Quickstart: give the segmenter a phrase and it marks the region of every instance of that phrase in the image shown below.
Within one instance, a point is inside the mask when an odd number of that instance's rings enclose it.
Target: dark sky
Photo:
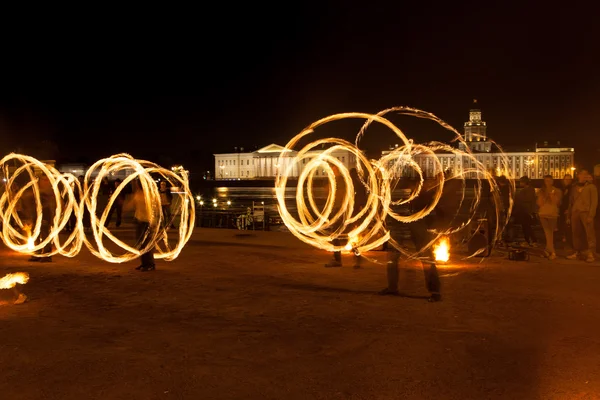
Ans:
[[[17,149],[41,156],[52,154],[60,161],[92,160],[122,151],[163,163],[185,163],[193,172],[213,165],[211,154],[241,146],[250,147],[285,142],[313,120],[335,112],[356,111],[374,112],[396,105],[409,105],[433,112],[461,130],[473,98],[479,99],[490,137],[503,144],[527,144],[556,139],[575,145],[579,160],[589,164],[600,162],[600,133],[595,119],[600,102],[600,38],[595,9],[562,4],[551,8],[548,3],[526,2],[491,7],[484,2],[391,2],[380,5],[363,1],[354,6],[349,2],[307,4],[239,5],[228,3],[186,9],[92,10],[73,19],[69,14],[34,21],[27,18],[12,22],[19,28],[6,37],[2,60],[5,79],[0,90],[0,143],[3,153]],[[434,139],[425,130],[410,131],[417,140]],[[381,148],[386,147],[392,140],[381,137]],[[350,139],[349,130],[340,134]]]

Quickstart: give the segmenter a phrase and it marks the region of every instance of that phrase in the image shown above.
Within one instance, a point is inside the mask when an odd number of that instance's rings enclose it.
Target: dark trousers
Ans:
[[[111,208],[107,217],[106,224],[109,225],[112,218],[113,213],[116,212],[116,227],[118,227],[121,225],[122,209],[122,205],[120,204],[113,203],[113,205]]]
[[[596,238],[594,221],[588,222],[588,212],[583,212],[573,211],[571,217],[573,239],[573,246],[575,251],[581,252],[588,251],[593,256],[596,250]]]
[[[136,220],[136,227],[137,247],[138,249],[142,249],[146,247],[151,239],[151,238],[148,234],[150,229],[149,222],[140,221]],[[153,249],[151,249],[145,253],[141,254],[141,266],[155,266],[153,254]]]
[[[597,218],[594,223],[595,227],[596,246],[595,251],[598,252],[600,248],[600,220]]]
[[[341,264],[341,253],[340,251],[337,251],[333,252],[333,257],[336,262],[340,262]],[[332,243],[335,246],[340,246],[341,244],[341,240],[338,238],[337,238],[333,240]]]
[[[334,261],[337,262],[341,263],[342,262],[341,253],[340,251],[334,251],[333,254]],[[361,260],[363,258],[359,255],[354,254],[354,266],[358,268],[361,264]],[[332,244],[335,246],[340,246],[343,242],[340,238],[332,240]]]
[[[164,205],[160,207],[162,207],[163,221],[163,227],[171,227],[173,226],[171,216],[171,205]]]
[[[508,213],[506,209],[501,212],[501,216],[500,223],[503,224],[499,227],[503,229],[502,234],[502,241],[506,243],[509,243],[512,239],[512,225],[511,221],[508,217]],[[495,232],[494,227],[493,225],[491,228],[490,226],[490,232]],[[490,239],[491,237],[493,235],[490,235]]]
[[[69,232],[71,232],[75,230],[76,224],[76,216],[74,210],[73,212],[69,218],[69,219],[66,226],[66,230]]]
[[[342,259],[341,256],[341,252],[337,251],[333,253],[333,255],[334,261],[337,262],[341,263]],[[340,239],[341,238],[337,238],[332,241],[333,246],[338,246],[343,245],[341,244],[345,242]],[[355,255],[355,266],[360,266],[361,258],[359,255]],[[355,205],[355,209],[361,210],[360,209],[364,208],[364,204],[359,204]],[[348,229],[353,229],[360,224],[358,223],[360,222],[355,222],[355,223],[348,227]]]
[[[441,290],[441,285],[438,272],[434,261],[433,252],[429,250],[422,255],[430,258],[432,261],[425,261],[422,263],[426,287],[429,292],[433,294],[439,294]],[[409,224],[409,229],[411,234],[411,238],[416,247],[418,252],[427,245],[431,239],[431,235],[427,230],[427,225],[423,219]],[[400,256],[400,252],[393,250],[387,266],[388,289],[394,291],[398,291],[398,282],[399,278],[398,267]]]
[[[535,235],[532,228],[533,220],[532,215],[527,213],[520,212],[515,215],[515,222],[520,225],[521,225],[525,241],[529,243],[533,243],[537,242]]]
[[[567,216],[564,212],[564,210],[561,210],[558,223],[558,234],[559,240],[564,240],[568,246],[572,248],[573,246],[572,231],[571,226],[567,222]]]
[[[87,229],[91,227],[91,217],[89,211],[85,205],[84,206],[85,208],[83,214],[82,221],[83,227]]]
[[[38,240],[39,243],[43,242],[50,234],[50,230],[51,222],[46,221],[42,220],[42,222],[40,230],[40,234]],[[42,255],[43,254],[47,254],[51,252],[52,250],[52,242],[49,242],[44,248],[38,251],[38,254]]]

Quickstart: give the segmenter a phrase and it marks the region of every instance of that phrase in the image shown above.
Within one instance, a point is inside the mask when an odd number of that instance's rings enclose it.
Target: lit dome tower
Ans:
[[[467,143],[468,143],[472,150],[487,152],[491,151],[491,143],[487,141],[486,126],[486,122],[481,119],[481,111],[478,107],[477,100],[473,99],[473,107],[470,111],[469,116],[469,121],[464,123],[464,136]]]

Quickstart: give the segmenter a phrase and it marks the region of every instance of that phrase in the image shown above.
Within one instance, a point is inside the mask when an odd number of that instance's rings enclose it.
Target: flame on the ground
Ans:
[[[442,237],[439,241],[434,247],[434,252],[435,260],[438,262],[447,262],[449,259],[450,255],[449,250],[450,250],[449,241],[447,237]]]
[[[29,279],[29,274],[25,272],[18,272],[14,273],[10,273],[1,278],[0,279],[0,289],[9,289],[13,288],[17,284],[26,284]]]

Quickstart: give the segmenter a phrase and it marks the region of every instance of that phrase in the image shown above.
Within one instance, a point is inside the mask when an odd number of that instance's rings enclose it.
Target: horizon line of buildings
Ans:
[[[487,137],[487,126],[475,99],[474,104],[469,113],[469,120],[464,125],[464,134],[465,144],[461,143],[459,149],[466,150],[465,146],[469,147],[477,161],[482,163],[489,171],[515,179],[526,176],[532,179],[541,179],[548,174],[557,179],[563,178],[565,174],[571,174],[575,171],[574,148],[563,146],[558,141],[555,146],[545,142],[541,147],[536,144],[533,149],[521,149],[514,151],[502,151],[491,141]],[[307,161],[305,158],[300,165],[291,165],[297,152],[276,144],[271,144],[252,152],[241,152],[215,154],[215,180],[250,180],[275,178],[279,168],[291,168],[290,177],[298,177]],[[463,169],[475,167],[474,162],[463,155],[440,151],[433,154],[419,154],[414,156],[414,160],[421,168],[425,178],[431,178],[441,172],[449,171],[458,175]],[[353,154],[344,149],[331,153],[348,168],[352,168],[356,160]],[[402,174],[408,178],[413,178],[417,175],[413,168],[407,168]],[[322,150],[312,150],[309,154],[319,155]],[[284,165],[277,165],[283,152],[286,157],[282,157]],[[388,154],[393,148],[382,151],[382,155]],[[472,173],[466,178],[475,178],[477,173]],[[505,156],[508,165],[501,166]],[[438,158],[439,164],[434,161],[434,157]],[[319,170],[314,174],[319,177]]]

